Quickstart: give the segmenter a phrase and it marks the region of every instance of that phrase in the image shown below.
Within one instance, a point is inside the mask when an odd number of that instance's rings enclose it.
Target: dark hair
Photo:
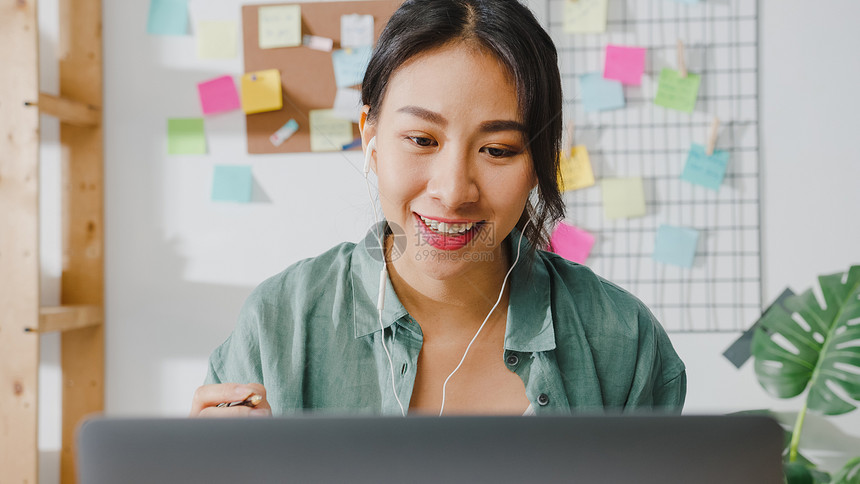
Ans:
[[[455,41],[475,42],[496,56],[507,68],[515,83],[519,105],[527,130],[528,147],[538,183],[536,204],[530,200],[516,226],[522,231],[529,217],[532,221],[523,233],[535,250],[548,247],[549,232],[554,224],[564,216],[564,204],[558,184],[560,140],[562,131],[562,95],[556,49],[550,37],[536,20],[531,11],[517,0],[406,0],[390,19],[380,37],[366,71],[362,86],[362,102],[369,106],[368,121],[375,122],[390,79],[394,72],[409,59],[419,54]]]

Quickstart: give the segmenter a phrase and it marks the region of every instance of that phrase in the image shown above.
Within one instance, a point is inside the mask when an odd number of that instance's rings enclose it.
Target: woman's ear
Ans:
[[[370,108],[369,104],[362,107],[359,122],[359,128],[362,140],[362,146],[370,162],[370,167],[376,174],[376,157],[371,153],[367,153],[367,150],[372,149],[369,145],[371,140],[375,139],[376,133],[376,125],[368,121]]]

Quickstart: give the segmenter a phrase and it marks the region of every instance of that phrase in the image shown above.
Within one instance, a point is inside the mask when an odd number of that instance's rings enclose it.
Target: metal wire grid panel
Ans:
[[[568,34],[563,28],[564,0],[546,0],[547,26],[558,47],[565,99],[565,119],[575,121],[575,144],[587,146],[598,185],[565,194],[567,221],[596,235],[596,243],[587,263],[595,272],[632,292],[647,304],[669,332],[734,332],[744,329],[761,315],[759,134],[758,123],[758,9],[756,0],[706,0],[699,4],[685,4],[667,0],[609,0],[607,32],[599,34]],[[605,47],[609,44],[647,47],[645,74],[641,86],[624,86],[626,108],[587,114],[583,109],[578,75],[603,71]],[[712,117],[718,116],[722,125],[716,147],[731,154],[725,178],[718,192],[680,180],[691,143],[706,144]],[[702,75],[696,109],[691,115],[654,105],[658,76],[663,67],[677,68],[677,39],[684,41],[688,72]],[[600,178],[641,176],[645,189],[647,215],[640,218],[608,220],[604,217]],[[690,269],[663,264],[652,259],[657,229],[662,224],[694,228],[700,231],[694,266]]]

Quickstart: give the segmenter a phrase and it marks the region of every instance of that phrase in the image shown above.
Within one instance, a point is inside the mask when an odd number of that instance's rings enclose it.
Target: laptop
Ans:
[[[782,464],[783,430],[773,419],[759,416],[588,416],[554,417],[309,417],[233,419],[139,419],[95,418],[84,423],[78,431],[78,465],[80,484],[152,483],[173,484],[206,483],[222,484],[250,483],[497,483],[550,482],[599,483],[729,483],[783,484]]]

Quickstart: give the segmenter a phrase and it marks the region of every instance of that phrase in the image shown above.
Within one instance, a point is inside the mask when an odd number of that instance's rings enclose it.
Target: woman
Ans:
[[[246,302],[233,335],[211,355],[207,383],[195,393],[191,415],[224,416],[284,414],[309,409],[356,413],[407,414],[532,414],[658,407],[679,412],[686,392],[685,370],[663,330],[642,302],[583,267],[536,248],[547,247],[547,229],[564,216],[557,180],[562,99],[556,52],[551,40],[526,7],[512,0],[407,0],[391,18],[380,38],[362,84],[363,109],[360,126],[369,166],[378,177],[379,198],[386,221],[359,244],[344,243],[317,257],[297,263],[259,286]],[[257,406],[216,407],[220,403],[242,400],[252,392],[264,397]]]

